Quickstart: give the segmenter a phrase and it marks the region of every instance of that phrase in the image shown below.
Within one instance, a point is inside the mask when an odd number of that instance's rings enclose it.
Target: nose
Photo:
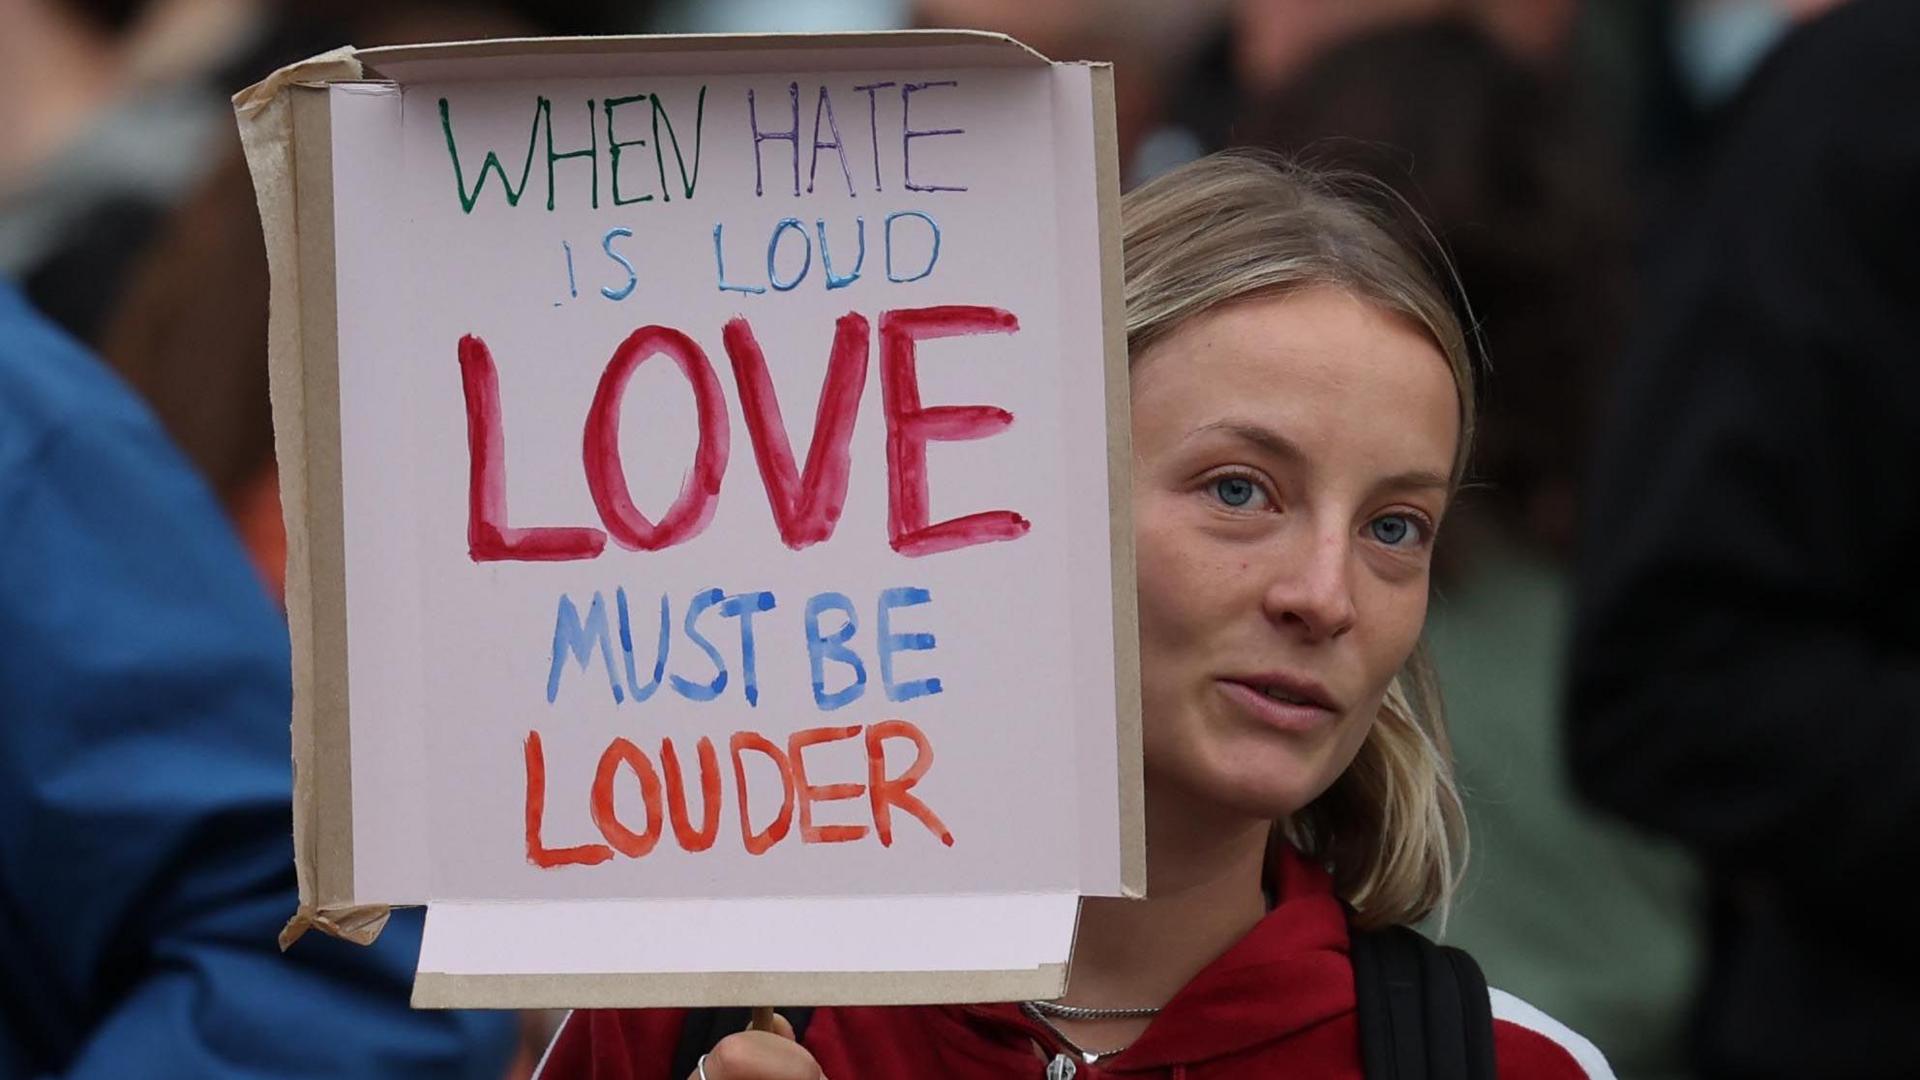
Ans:
[[[1295,627],[1310,641],[1332,640],[1352,629],[1357,615],[1353,587],[1353,551],[1344,530],[1316,530],[1276,553],[1272,577],[1262,598],[1266,616],[1280,627]]]

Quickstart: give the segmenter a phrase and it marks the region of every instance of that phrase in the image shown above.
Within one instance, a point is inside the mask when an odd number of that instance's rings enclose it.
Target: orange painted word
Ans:
[[[868,824],[815,824],[817,804],[867,798],[872,832],[883,846],[892,846],[895,808],[911,815],[949,847],[955,840],[938,815],[911,791],[933,765],[934,751],[923,731],[905,720],[890,719],[864,728],[860,725],[808,728],[789,735],[784,748],[756,731],[735,731],[728,740],[740,833],[745,851],[759,856],[789,836],[797,819],[802,844],[838,843],[863,840],[870,832]],[[588,790],[588,812],[603,841],[556,847],[547,842],[544,831],[548,784],[540,732],[530,731],[524,743],[526,780],[525,839],[528,861],[541,868],[600,864],[618,854],[638,859],[652,852],[668,830],[683,852],[711,850],[717,840],[723,813],[723,774],[713,739],[701,737],[694,748],[701,813],[697,826],[690,812],[686,770],[672,738],[662,738],[656,760],[627,738],[614,738],[602,754]],[[806,752],[810,747],[863,737],[867,764],[865,782],[818,783],[809,775]],[[759,755],[775,765],[784,791],[778,811],[756,826],[746,778],[747,755]],[[908,740],[914,748],[914,759],[903,772],[889,777],[885,749],[887,740]],[[630,810],[624,819],[615,807],[615,794],[623,788],[639,793],[640,813]]]

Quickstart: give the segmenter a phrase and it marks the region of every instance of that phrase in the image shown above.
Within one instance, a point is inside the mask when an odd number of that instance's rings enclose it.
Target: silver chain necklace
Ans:
[[[1154,1017],[1161,1011],[1161,1007],[1089,1007],[1069,1005],[1051,1001],[1031,1001],[1026,1003],[1034,1011],[1049,1017],[1071,1020],[1139,1019]]]
[[[1094,1064],[1101,1060],[1122,1053],[1126,1046],[1105,1050],[1088,1050],[1076,1042],[1049,1019],[1049,1013],[1062,1019],[1089,1020],[1116,1019],[1136,1019],[1154,1016],[1161,1010],[1157,1007],[1117,1008],[1107,1009],[1061,1005],[1052,1002],[1029,1001],[1019,1004],[1023,1013],[1040,1024],[1088,1064]],[[1055,1070],[1050,1068],[1050,1078]]]

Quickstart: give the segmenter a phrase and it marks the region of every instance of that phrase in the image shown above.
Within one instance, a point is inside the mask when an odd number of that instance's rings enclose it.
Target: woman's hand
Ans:
[[[814,1057],[794,1039],[793,1029],[784,1017],[774,1013],[771,1030],[749,1030],[730,1035],[719,1041],[703,1061],[704,1080],[824,1080],[823,1072]],[[702,1073],[697,1072],[687,1080],[701,1080]]]

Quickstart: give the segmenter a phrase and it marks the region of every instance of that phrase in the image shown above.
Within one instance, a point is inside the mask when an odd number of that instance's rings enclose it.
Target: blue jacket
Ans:
[[[290,696],[287,632],[210,494],[137,399],[94,359],[32,312],[13,288],[0,283],[0,1077],[452,1077],[499,1080],[512,1045],[511,1015],[410,1011],[406,1002],[419,942],[419,918],[396,915],[375,947],[365,949],[309,934],[283,957],[274,938],[296,905],[291,843]]]

